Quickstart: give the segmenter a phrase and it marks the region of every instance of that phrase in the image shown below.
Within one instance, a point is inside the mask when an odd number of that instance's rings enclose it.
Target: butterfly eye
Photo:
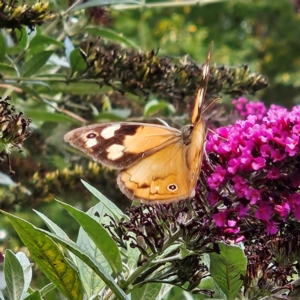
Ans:
[[[178,190],[178,186],[175,184],[169,184],[167,188],[168,188],[169,191],[173,192],[177,190]]]

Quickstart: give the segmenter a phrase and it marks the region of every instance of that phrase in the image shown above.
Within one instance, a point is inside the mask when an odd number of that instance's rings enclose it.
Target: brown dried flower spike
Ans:
[[[9,154],[13,148],[17,148],[22,153],[22,149],[21,147],[24,140],[28,137],[30,133],[28,130],[28,128],[31,122],[31,119],[25,119],[22,112],[17,113],[15,107],[9,103],[10,97],[5,98],[3,101],[0,96],[0,162],[3,162],[6,157],[10,173],[14,173],[11,167],[10,159]]]
[[[32,31],[36,25],[40,25],[50,19],[55,16],[48,10],[49,3],[47,2],[41,3],[43,2],[38,2],[32,5],[23,4],[19,5],[18,1],[14,0],[6,2],[5,0],[0,0],[0,28],[20,29],[23,25],[28,27]]]

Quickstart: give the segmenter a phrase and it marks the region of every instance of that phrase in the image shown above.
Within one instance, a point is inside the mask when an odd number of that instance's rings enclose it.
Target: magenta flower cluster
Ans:
[[[300,221],[300,106],[296,106],[290,111],[284,108],[273,105],[268,110],[262,102],[249,102],[244,98],[240,98],[232,102],[242,119],[237,121],[234,125],[230,125],[216,129],[214,133],[209,133],[207,138],[206,151],[213,166],[213,171],[208,176],[207,181],[209,189],[208,196],[209,203],[212,207],[217,203],[218,210],[214,215],[214,220],[217,226],[223,228],[224,232],[239,233],[239,220],[249,217],[262,221],[266,226],[267,234],[275,234],[280,224],[290,216]],[[221,207],[219,203],[225,204]]]

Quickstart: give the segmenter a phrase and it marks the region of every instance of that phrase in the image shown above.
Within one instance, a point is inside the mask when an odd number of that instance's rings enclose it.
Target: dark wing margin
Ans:
[[[207,55],[206,61],[202,68],[202,77],[199,84],[198,89],[197,89],[194,102],[194,106],[191,120],[193,125],[194,125],[199,122],[201,118],[203,102],[204,102],[208,83],[210,74],[210,65],[212,49],[212,45],[211,43],[210,49]]]

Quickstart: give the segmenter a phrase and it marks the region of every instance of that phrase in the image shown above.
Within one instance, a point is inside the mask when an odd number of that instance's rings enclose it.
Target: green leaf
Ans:
[[[40,95],[37,91],[29,86],[24,84],[24,81],[23,84],[16,84],[17,87],[21,87],[19,88],[21,89],[26,93],[32,96],[36,99],[42,102],[44,102],[43,98]],[[32,84],[34,84],[33,82]],[[42,85],[42,82],[41,83]]]
[[[56,200],[59,204],[63,206],[75,219],[79,223],[96,245],[106,259],[110,265],[115,274],[118,274],[122,272],[122,262],[120,253],[118,247],[116,243],[102,225],[82,211],[79,210],[65,203]]]
[[[72,11],[76,11],[91,7],[98,6],[103,6],[107,5],[120,4],[120,0],[92,0],[85,3],[81,4],[78,5],[73,8]],[[122,4],[130,3],[128,4],[136,3],[138,4],[142,2],[143,1],[135,0],[122,0]]]
[[[25,109],[24,112],[26,116],[31,118],[36,121],[50,122],[61,123],[76,124],[80,125],[83,124],[79,121],[75,119],[61,113],[49,112],[42,110],[29,109]]]
[[[164,284],[158,283],[150,283],[144,285],[140,288],[134,290],[131,294],[131,299],[134,300],[146,299],[149,300],[156,300],[158,296],[163,285]]]
[[[33,75],[46,64],[49,59],[54,52],[55,51],[43,51],[31,57],[23,66],[23,72],[22,72],[24,77],[29,77]]]
[[[62,238],[67,240],[68,239],[69,239],[68,235],[56,224],[46,216],[44,214],[33,209],[33,210],[44,222],[47,226],[49,230],[57,235]],[[73,262],[76,263],[76,259],[73,253],[72,252],[68,252],[69,255]]]
[[[0,50],[1,48],[0,55],[0,62],[3,62],[6,54],[6,42],[2,32],[0,32]]]
[[[87,66],[86,62],[83,57],[79,49],[77,48],[70,53],[70,64],[72,72],[72,74],[79,71],[79,72],[82,71],[86,70]]]
[[[24,276],[24,281],[23,296],[25,296],[30,286],[30,285],[32,278],[32,269],[33,265],[29,260],[25,254],[26,253],[20,252],[19,252],[15,254],[22,267]]]
[[[56,243],[36,227],[24,220],[6,212],[1,211],[4,215],[8,217],[23,243],[27,246],[33,259],[34,259],[45,274],[68,299],[79,300],[83,299],[82,287],[77,272],[72,265],[70,265],[65,257]]]
[[[150,116],[159,112],[171,113],[175,113],[175,109],[173,105],[165,101],[158,101],[157,99],[153,99],[146,104],[144,110],[144,115],[146,116]]]
[[[218,285],[220,287],[227,297],[227,299],[236,299],[236,298],[243,283],[242,279],[245,275],[246,271],[247,260],[245,255],[243,251],[240,247],[233,245],[229,246],[223,243],[219,243],[220,254],[214,253],[210,253],[210,270],[211,276]]]
[[[107,198],[99,191],[85,181],[81,180],[83,184],[98,200],[102,202],[116,219],[119,220],[122,218],[124,218],[128,220],[128,216],[123,213],[116,205]]]
[[[25,26],[22,26],[21,29],[15,31],[16,37],[17,42],[18,40],[18,46],[20,46],[23,51],[27,46],[28,40],[28,33]]]
[[[31,294],[25,298],[23,299],[26,300],[43,300],[42,296],[41,295],[40,291],[37,290],[35,291]]]
[[[63,49],[64,45],[60,42],[53,38],[49,36],[41,35],[37,35],[30,41],[29,46],[29,50],[34,50],[34,48],[39,48],[51,45],[56,46],[58,46],[55,48],[59,48]]]
[[[9,296],[9,299],[21,299],[22,297],[23,292],[25,283],[24,278],[23,270],[21,265],[19,261],[15,255],[11,250],[6,250],[5,253],[4,269],[5,279],[7,286],[7,292]]]
[[[99,293],[103,287],[104,287],[105,283],[91,268],[87,267],[86,263],[77,257],[76,260],[76,264],[78,268],[80,278],[88,299],[89,299],[94,295]],[[77,245],[83,249],[87,253],[92,257],[101,265],[103,269],[106,274],[111,274],[112,270],[107,261],[102,254],[95,244],[92,240],[82,228],[80,227],[77,241]]]
[[[5,63],[0,63],[0,71],[3,72],[11,72],[15,74],[16,74],[16,72],[15,68],[10,65],[4,64]]]
[[[77,258],[77,265],[79,272],[82,284],[89,299],[94,295],[98,294],[103,286],[105,285],[104,281],[100,278],[89,268],[87,268],[86,264],[81,260]],[[80,228],[77,241],[77,245],[86,251],[90,256],[95,258],[109,275],[112,271],[110,265],[92,240],[82,228]],[[110,220],[105,214],[109,214],[108,209],[100,202],[93,207],[88,210],[87,214],[92,218],[96,220],[102,224],[108,224]]]
[[[135,49],[139,49],[139,47],[131,41],[128,39],[122,36],[122,35],[115,31],[107,28],[102,28],[90,26],[85,28],[78,32],[85,33],[86,35],[86,33],[108,39],[116,42],[121,43],[131,48]],[[89,4],[92,2],[90,1],[86,3],[83,4]]]
[[[79,258],[96,273],[115,294],[117,299],[124,300],[129,300],[124,292],[118,285],[115,281],[113,277],[106,272],[99,262],[92,257],[83,249],[79,247],[74,242],[70,240],[66,240],[61,238],[56,235],[41,229],[36,229],[40,232],[50,237],[55,241],[59,243],[67,249],[73,253]]]
[[[125,121],[126,119],[127,118],[120,117],[120,116],[110,112],[102,112],[104,113],[100,113],[95,116],[94,121],[102,121],[106,120],[111,121]]]

